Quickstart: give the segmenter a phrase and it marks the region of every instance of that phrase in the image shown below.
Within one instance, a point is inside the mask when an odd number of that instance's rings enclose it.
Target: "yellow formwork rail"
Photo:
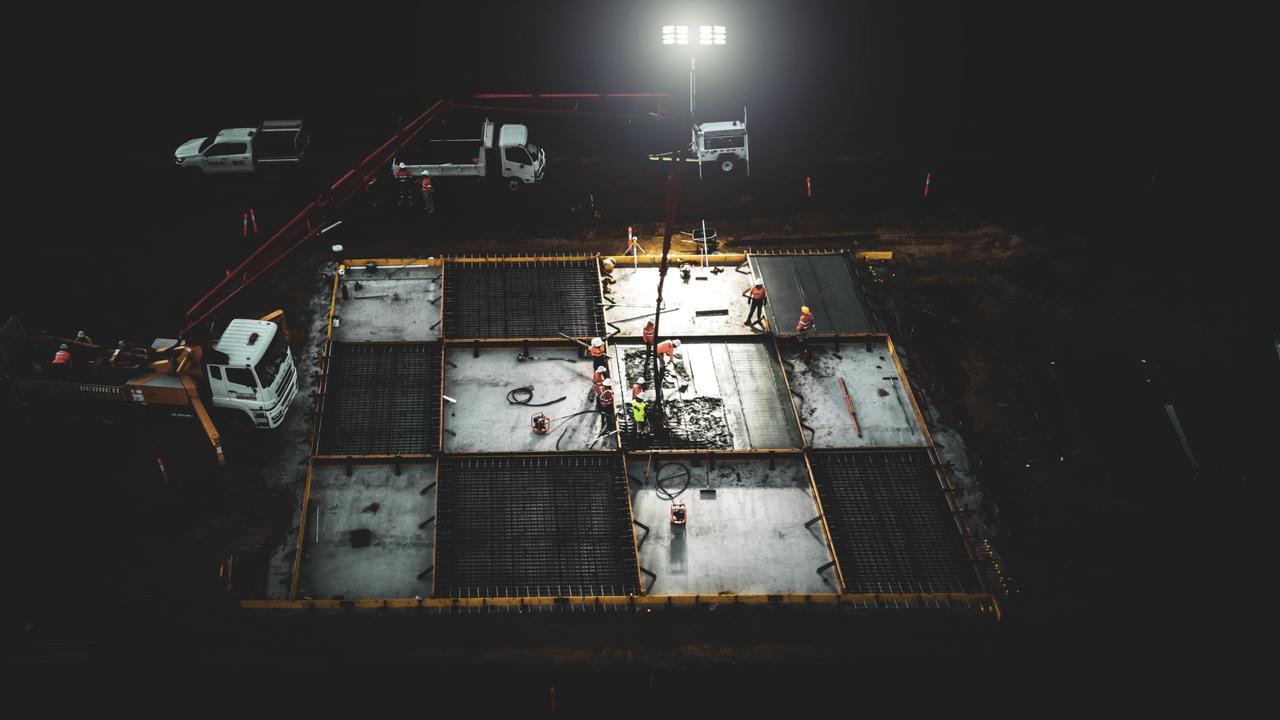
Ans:
[[[291,579],[289,596],[291,600],[297,597],[297,592],[306,534],[312,485],[314,459],[308,460],[299,528],[293,565],[291,572]]]
[[[567,605],[606,607],[666,608],[692,608],[716,605],[770,606],[775,605],[804,606],[827,606],[848,605],[877,606],[889,604],[916,604],[975,603],[1000,620],[1001,611],[995,597],[987,593],[823,593],[815,594],[670,595],[562,596],[471,598],[404,598],[341,600],[242,600],[240,608],[248,610],[336,610],[348,607],[359,609],[467,609],[540,608]]]
[[[381,268],[389,268],[394,269],[402,267],[415,266],[430,267],[443,265],[444,259],[431,257],[433,258],[375,258],[347,259],[342,262],[342,266],[349,268],[366,266],[371,262]]]

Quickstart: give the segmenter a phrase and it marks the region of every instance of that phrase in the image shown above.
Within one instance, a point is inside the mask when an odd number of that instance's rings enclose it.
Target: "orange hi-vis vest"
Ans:
[[[56,352],[52,363],[55,365],[66,365],[70,366],[72,363],[72,357],[69,351],[60,349]]]
[[[801,315],[797,324],[796,329],[797,332],[804,332],[810,330],[814,323],[814,319],[812,313],[806,313]]]
[[[593,346],[589,347],[590,354],[592,358],[597,358],[601,357],[605,355],[605,345],[597,346]]]
[[[643,330],[642,336],[644,344],[652,344],[655,339],[656,328],[653,322],[649,321]]]
[[[669,356],[674,356],[675,347],[673,341],[668,340],[657,345],[656,352],[659,354],[665,354]]]
[[[750,291],[750,299],[755,302],[764,301],[767,296],[767,292],[765,286],[753,286]]]

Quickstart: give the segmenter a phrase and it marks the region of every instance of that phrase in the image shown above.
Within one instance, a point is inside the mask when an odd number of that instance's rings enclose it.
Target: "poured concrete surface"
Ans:
[[[708,474],[708,464],[692,468],[689,487],[674,500],[687,505],[688,521],[682,530],[670,522],[671,501],[658,496],[655,480],[659,471],[668,490],[677,491],[683,483],[682,474],[675,466],[664,466],[645,481],[645,460],[634,456],[628,463],[633,482],[633,511],[636,519],[651,529],[640,548],[641,565],[658,576],[649,590],[651,594],[760,594],[833,592],[816,570],[831,560],[819,523],[806,528],[804,524],[818,514],[803,461],[796,459],[780,460],[772,472],[765,461],[722,461]],[[708,479],[715,498],[703,496]],[[637,537],[644,537],[644,531],[637,528]]]
[[[796,397],[796,405],[801,421],[814,429],[810,443],[814,448],[922,447],[927,444],[911,404],[911,400],[884,339],[871,339],[869,352],[865,341],[841,343],[838,353],[833,344],[810,342],[812,360],[806,366],[794,345],[782,347],[783,358],[792,364],[786,371],[790,385],[801,397]],[[843,378],[862,434],[857,435],[839,381]]]
[[[475,358],[471,348],[446,350],[445,395],[458,401],[444,404],[444,452],[465,452],[556,451],[557,439],[562,451],[587,449],[588,444],[599,435],[603,427],[603,418],[597,413],[589,412],[556,422],[551,432],[542,436],[531,430],[531,415],[540,411],[552,418],[560,418],[595,408],[594,400],[587,398],[592,390],[592,364],[578,357],[578,351],[572,347],[530,347],[529,352],[536,359],[516,360],[523,347],[483,347]],[[507,391],[533,385],[532,403],[542,403],[565,397],[563,401],[544,407],[508,404]],[[594,443],[593,449],[615,449],[617,445],[613,435]]]
[[[677,266],[669,268],[663,290],[666,311],[661,315],[660,330],[664,338],[691,336],[748,335],[764,330],[758,324],[755,330],[743,325],[749,309],[748,301],[741,295],[751,287],[752,275],[737,272],[733,266],[707,267],[694,267],[689,282],[682,281]],[[621,330],[620,336],[641,336],[645,324],[654,311],[659,275],[658,268],[632,268],[618,265],[612,274],[616,280],[606,298],[618,305],[612,307],[605,305],[605,319]],[[697,311],[727,310],[727,314],[698,316]],[[646,317],[622,321],[646,313]],[[723,269],[713,274],[712,269]]]
[[[814,333],[850,334],[876,332],[875,328],[859,296],[854,276],[847,257],[841,255],[802,255],[798,256],[751,256],[750,265],[764,278],[771,302],[766,308],[773,333],[780,336],[794,336],[801,306],[809,305],[815,320]]]
[[[435,513],[435,488],[422,495],[421,491],[435,480],[435,462],[402,465],[398,477],[393,465],[352,465],[349,478],[344,465],[316,465],[313,470],[311,501],[308,511],[304,555],[299,577],[298,598],[403,598],[430,595],[433,580],[429,573],[420,581],[417,576],[433,564],[434,527],[418,528]],[[363,547],[351,547],[351,531],[370,530],[371,543]]]
[[[437,266],[383,266],[370,273],[363,267],[349,267],[345,275],[349,299],[343,300],[339,291],[334,310],[340,321],[333,334],[334,340],[341,342],[419,342],[439,340],[441,336],[441,269]]]
[[[688,400],[699,397],[723,399],[725,419],[732,437],[732,447],[723,449],[746,450],[799,448],[801,440],[782,375],[771,346],[762,341],[699,342],[691,339],[683,342],[680,349],[690,379],[683,391],[671,384],[674,371],[668,371],[664,397]],[[640,344],[614,342],[609,347],[619,349],[614,354],[614,378],[623,378],[628,400],[630,387],[637,378],[627,375],[621,361],[625,348],[640,348]],[[643,395],[651,402],[655,392],[651,388]]]

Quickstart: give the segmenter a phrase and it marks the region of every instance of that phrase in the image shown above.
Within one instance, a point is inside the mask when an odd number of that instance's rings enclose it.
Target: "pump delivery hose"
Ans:
[[[521,405],[531,407],[543,407],[551,405],[567,399],[567,396],[562,396],[556,399],[550,401],[539,403],[535,403],[531,402],[533,395],[533,386],[526,386],[524,387],[514,388],[507,393],[507,402],[512,405]]]

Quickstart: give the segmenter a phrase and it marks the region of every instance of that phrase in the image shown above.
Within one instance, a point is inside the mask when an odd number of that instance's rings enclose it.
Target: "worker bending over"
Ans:
[[[64,373],[71,370],[73,363],[71,354],[66,343],[61,343],[52,360],[52,364],[56,371]]]
[[[597,395],[597,405],[599,410],[608,413],[612,415],[614,401],[613,392],[611,387],[612,383],[610,379],[605,379],[601,385]]]
[[[608,356],[606,350],[606,346],[603,339],[599,337],[594,337],[584,349],[581,356],[593,362],[593,367],[597,367],[605,364],[604,361]]]
[[[654,343],[656,331],[656,327],[653,321],[649,320],[646,324],[642,332],[642,336],[643,342],[646,346]]]
[[[656,353],[663,358],[665,365],[670,365],[676,361],[676,349],[681,346],[681,341],[677,339],[663,341],[656,346]]]

